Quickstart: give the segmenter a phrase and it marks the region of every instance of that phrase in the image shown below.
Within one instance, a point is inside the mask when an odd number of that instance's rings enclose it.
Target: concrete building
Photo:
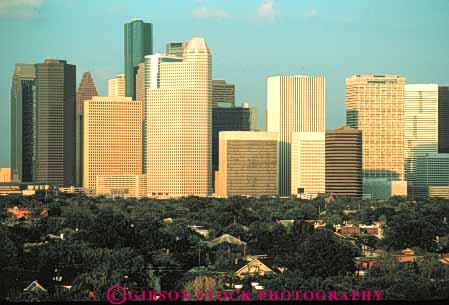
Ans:
[[[142,171],[142,119],[143,115],[142,102],[134,101],[130,98],[126,97],[93,97],[91,100],[85,101],[83,127],[84,134],[83,139],[83,188],[88,192],[97,193],[97,176],[132,176],[141,175]]]
[[[166,53],[167,55],[171,55],[179,57],[183,57],[184,50],[187,45],[188,41],[182,41],[180,42],[168,42],[166,45]]]
[[[225,131],[219,133],[219,170],[215,174],[215,195],[220,197],[241,196],[278,196],[277,177],[277,134],[273,133],[249,131]]]
[[[0,183],[8,183],[12,182],[12,169],[10,168],[0,168]]]
[[[117,74],[115,78],[108,80],[108,96],[123,97],[125,96],[125,75],[123,74]]]
[[[362,131],[355,129],[348,126],[344,126],[333,130],[326,131],[325,149],[326,161],[326,193],[331,193],[335,195],[357,197],[362,197],[363,191],[362,158]]]
[[[125,94],[127,97],[131,97],[136,101],[136,96],[135,77],[138,65],[144,62],[145,56],[153,54],[153,27],[151,23],[146,23],[139,19],[133,19],[132,21],[124,25],[124,60],[125,82],[126,82],[125,89]]]
[[[255,108],[250,108],[247,103],[239,107],[219,107],[213,108],[212,131],[212,156],[213,172],[218,171],[219,149],[219,132],[226,131],[254,131],[254,121],[257,120]]]
[[[299,132],[292,134],[291,155],[291,189],[292,195],[309,199],[314,198],[321,194],[325,193],[325,132]]]
[[[449,199],[449,185],[445,185],[447,186],[429,186],[428,191],[428,197],[438,197],[442,198]]]
[[[36,77],[35,110],[34,108],[35,118],[34,122],[35,130],[34,139],[35,143],[34,147],[35,169],[34,182],[63,186],[70,186],[76,184],[76,66],[69,64],[64,60],[50,59],[46,59],[43,63],[35,64]]]
[[[279,195],[283,196],[289,196],[292,194],[291,189],[291,153],[292,135],[296,132],[325,132],[325,78],[320,76],[300,76],[281,76],[269,77],[267,81],[267,132],[278,132],[278,158],[279,165],[278,174]]]
[[[406,180],[408,181],[410,197],[414,198],[414,184],[416,180],[416,156],[423,154],[434,154],[444,151],[446,147],[449,147],[449,135],[448,131],[449,113],[449,94],[448,87],[435,84],[411,84],[405,86],[404,126],[404,147],[405,169]]]
[[[212,55],[203,38],[193,38],[188,43],[185,49],[183,58],[158,54],[146,57],[145,67],[146,107],[146,145],[145,149],[148,196],[163,197],[180,197],[192,195],[207,196],[212,193],[212,89],[211,81],[212,71]]]
[[[212,80],[212,95],[213,107],[235,107],[235,85],[227,83],[225,80]]]
[[[366,198],[370,197],[374,199],[387,199],[392,190],[387,189],[391,183],[384,184],[385,190],[379,191],[380,184],[378,182],[383,179],[390,181],[404,181],[404,92],[405,78],[393,75],[356,75],[346,79],[346,106],[347,124],[351,127],[362,131],[363,137],[362,150],[363,154],[363,173],[364,193]],[[377,194],[387,194],[382,198],[376,198]],[[373,184],[368,181],[374,179]]]
[[[449,154],[424,154],[416,157],[416,167],[415,190],[415,194],[417,198],[427,198],[429,195],[429,188],[437,186],[447,187],[449,184]]]
[[[11,96],[11,154],[12,180],[16,182],[29,182],[33,181],[33,175],[34,125],[34,121],[33,112],[34,108],[35,76],[35,66],[32,64],[16,64],[12,79]]]
[[[146,98],[145,95],[145,63],[140,63],[137,68],[136,79],[136,100],[144,103]]]
[[[139,198],[146,197],[146,175],[100,175],[96,177],[96,195],[110,196],[114,197],[133,198]]]
[[[97,96],[98,94],[93,78],[90,72],[85,72],[82,77],[77,93],[77,104],[76,127],[76,180],[75,184],[78,186],[82,186],[82,153],[83,149],[82,147],[83,139],[82,141],[83,132],[82,128],[83,124],[83,105],[85,100],[90,100],[93,96]]]

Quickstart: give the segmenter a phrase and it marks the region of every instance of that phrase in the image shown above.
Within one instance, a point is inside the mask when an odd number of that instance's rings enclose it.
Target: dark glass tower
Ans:
[[[11,97],[11,156],[12,178],[14,182],[33,182],[33,177],[33,113],[34,91],[35,72],[35,68],[33,64],[16,64],[12,80]]]
[[[35,181],[57,185],[71,186],[75,184],[76,166],[76,66],[68,64],[65,60],[47,59],[43,62],[35,65],[36,73],[35,114]]]
[[[146,23],[139,19],[136,19],[124,25],[124,51],[125,89],[125,96],[132,97],[135,101],[136,95],[135,75],[139,64],[144,62],[144,56],[153,54],[153,44],[152,23]]]

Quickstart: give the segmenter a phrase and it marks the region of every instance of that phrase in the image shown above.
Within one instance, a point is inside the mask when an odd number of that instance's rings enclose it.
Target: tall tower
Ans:
[[[47,59],[43,63],[35,64],[36,75],[35,128],[35,181],[40,182],[59,185],[71,186],[75,184],[76,172],[76,66],[68,64],[65,60]]]
[[[125,75],[123,74],[118,74],[115,78],[108,80],[108,96],[124,97],[125,95]]]
[[[84,101],[92,99],[93,96],[99,96],[92,76],[90,72],[85,72],[82,77],[77,93],[77,104],[76,127],[76,185],[81,187],[82,183],[82,167],[83,159],[82,161],[83,127],[83,109]]]
[[[134,101],[136,97],[135,78],[136,72],[138,65],[144,61],[145,56],[153,54],[153,40],[152,23],[146,23],[139,19],[135,19],[124,25],[124,58],[125,80],[126,84],[125,89],[125,96],[132,97]]]
[[[18,182],[29,182],[33,181],[33,147],[34,125],[33,112],[34,92],[35,68],[33,64],[16,64],[12,80],[11,97],[11,158],[12,180]]]
[[[393,75],[356,75],[346,79],[346,105],[347,125],[362,131],[363,137],[362,147],[363,151],[363,172],[364,194],[375,199],[387,199],[392,193],[386,189],[391,188],[391,181],[404,181],[404,94],[405,78]],[[379,187],[380,183],[384,186]]]
[[[148,192],[148,196],[179,197],[191,195],[206,196],[210,195],[212,190],[211,180],[212,170],[211,164],[212,146],[212,119],[211,78],[212,74],[211,53],[203,38],[192,38],[188,43],[185,49],[183,58],[158,54],[146,57],[145,70],[145,84],[147,96],[146,105],[146,144],[145,149]]]
[[[166,43],[166,54],[169,55],[173,55],[178,57],[182,57],[184,52],[184,50],[188,42],[186,41],[183,41],[179,42],[170,42]]]
[[[325,78],[321,76],[274,76],[267,79],[267,132],[278,132],[278,163],[279,167],[278,174],[279,194],[282,196],[291,196],[291,154],[292,134],[298,132],[325,132]]]

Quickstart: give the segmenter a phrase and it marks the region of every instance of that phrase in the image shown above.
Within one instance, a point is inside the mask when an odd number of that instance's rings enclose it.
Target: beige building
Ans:
[[[278,179],[279,193],[282,196],[291,196],[291,153],[292,135],[296,132],[325,132],[325,78],[321,76],[300,76],[281,76],[269,77],[267,80],[267,132],[278,132],[278,149],[279,175]]]
[[[127,198],[129,197],[134,198],[139,198],[146,197],[146,179],[147,179],[145,175],[100,175],[96,177],[96,194],[98,195],[113,196]]]
[[[183,57],[184,51],[185,47],[186,48],[188,41],[180,41],[176,42],[170,42],[166,43],[166,54],[169,55],[173,55],[179,57]]]
[[[145,145],[145,171],[147,175],[148,196],[161,197],[180,197],[192,195],[207,196],[212,193],[212,95],[211,87],[212,65],[212,55],[203,38],[193,38],[186,45],[183,58],[162,54],[149,55],[145,57],[146,117],[145,132],[146,136]]]
[[[115,78],[108,80],[108,96],[124,97],[125,95],[125,75],[123,74],[118,74]]]
[[[292,134],[291,157],[292,158],[291,169],[292,173],[291,178],[291,186],[292,194],[299,197],[304,196],[308,198],[312,198],[316,197],[320,194],[325,193],[325,132],[300,132]]]
[[[383,179],[390,181],[404,181],[404,94],[405,78],[393,75],[356,75],[346,79],[346,102],[347,126],[361,130],[363,135],[362,152],[362,162],[364,190],[363,190],[365,198],[385,199],[391,194],[390,190],[382,191],[377,182]],[[391,183],[384,183],[385,188],[391,187]],[[368,180],[374,179],[373,184]]]
[[[215,174],[215,195],[221,197],[238,196],[260,196],[264,195],[271,196],[275,196],[278,194],[277,181],[277,134],[275,133],[248,131],[225,131],[219,133],[219,169]]]
[[[145,63],[140,63],[137,68],[136,79],[136,100],[139,101],[145,102]]]
[[[429,186],[428,191],[428,196],[431,197],[438,197],[442,198],[449,199],[449,185],[445,185],[447,186]]]
[[[128,97],[93,97],[92,100],[85,101],[83,127],[84,134],[83,139],[83,186],[86,191],[95,192],[97,185],[97,176],[133,176],[142,174],[142,110],[142,102],[134,101]]]
[[[8,183],[12,181],[12,172],[11,168],[0,168],[0,183]]]

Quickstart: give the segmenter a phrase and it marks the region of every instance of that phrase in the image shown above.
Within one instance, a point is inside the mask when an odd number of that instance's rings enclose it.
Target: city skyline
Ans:
[[[390,10],[384,13],[382,1],[376,6],[350,1],[339,3],[324,1],[320,4],[310,1],[249,1],[241,2],[219,1],[187,1],[180,3],[168,19],[163,13],[170,5],[163,2],[134,1],[130,4],[121,4],[117,1],[93,1],[89,13],[89,17],[101,16],[102,24],[86,25],[79,24],[79,18],[85,17],[85,0],[74,3],[48,0],[35,2],[40,6],[6,4],[0,8],[0,31],[6,43],[0,52],[0,67],[6,76],[0,79],[0,137],[5,140],[0,144],[0,166],[9,166],[10,121],[9,114],[11,77],[15,63],[33,63],[42,62],[44,58],[59,58],[77,66],[77,84],[83,72],[90,70],[96,81],[100,95],[106,95],[107,80],[123,72],[123,24],[137,16],[153,24],[154,52],[164,52],[165,44],[170,41],[183,41],[195,36],[205,37],[214,55],[214,79],[224,79],[236,85],[236,101],[238,106],[244,100],[257,107],[260,113],[264,113],[266,101],[265,91],[265,81],[268,76],[305,74],[326,76],[327,82],[327,128],[331,129],[344,124],[344,79],[352,75],[372,73],[397,74],[407,78],[407,83],[430,83],[447,84],[449,61],[445,55],[449,42],[444,36],[444,30],[449,24],[447,13],[448,1],[433,1],[432,6],[416,1],[400,1],[388,2]],[[378,57],[379,50],[389,49],[388,56]],[[264,115],[259,115],[259,127],[265,127]],[[224,39],[222,34],[225,29],[233,33]],[[260,43],[248,44],[248,36]],[[271,37],[270,43],[262,43],[266,37]],[[70,10],[71,14],[60,14]],[[108,18],[102,17],[106,11]],[[14,31],[5,30],[14,27]]]

